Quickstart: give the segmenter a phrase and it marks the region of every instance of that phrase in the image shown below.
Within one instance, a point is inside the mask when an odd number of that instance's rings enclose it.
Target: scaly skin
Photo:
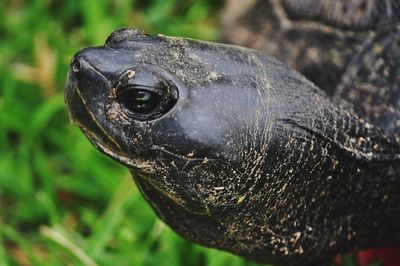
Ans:
[[[333,95],[341,84],[353,74],[347,70],[349,62],[368,45],[376,41],[376,36],[386,32],[390,38],[390,42],[394,45],[399,34],[396,28],[400,20],[400,0],[307,0],[303,1],[293,0],[228,0],[223,14],[222,25],[222,34],[224,41],[260,50],[276,57],[300,72],[328,93],[328,95]],[[391,28],[397,33],[389,34],[387,28]],[[393,70],[395,66],[386,63],[386,67]],[[371,66],[371,62],[365,62],[364,66]],[[354,86],[347,89],[354,91]],[[393,60],[397,60],[398,54]],[[390,84],[394,85],[393,79]]]
[[[399,243],[398,222],[400,218],[400,144],[395,134],[387,134],[377,125],[334,102],[322,91],[300,74],[274,58],[246,48],[163,36],[148,36],[135,29],[123,29],[112,33],[105,46],[84,49],[76,54],[72,63],[65,94],[66,100],[72,119],[98,149],[130,168],[140,189],[161,219],[182,236],[203,245],[229,251],[260,262],[284,265],[303,265],[319,263],[338,253],[355,249]],[[161,104],[143,115],[135,112],[142,107],[128,104],[138,100],[131,95],[125,100],[124,91],[132,85],[157,91],[163,100],[174,104]]]

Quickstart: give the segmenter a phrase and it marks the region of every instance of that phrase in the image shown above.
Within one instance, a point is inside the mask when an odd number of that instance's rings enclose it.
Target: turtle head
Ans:
[[[128,167],[136,174],[144,178],[160,191],[180,204],[187,206],[197,211],[205,211],[207,203],[202,202],[202,197],[209,197],[208,187],[227,188],[229,181],[225,176],[232,171],[225,171],[241,155],[235,143],[247,137],[236,134],[246,125],[249,115],[248,109],[257,106],[258,97],[244,89],[255,82],[237,74],[244,69],[234,64],[242,64],[241,58],[229,48],[192,40],[159,36],[149,36],[136,29],[124,29],[113,32],[103,46],[86,48],[78,52],[72,59],[65,91],[65,98],[72,122],[78,125],[86,136],[99,150]],[[218,60],[220,51],[226,55]],[[213,193],[221,192],[216,189]]]
[[[165,36],[149,36],[135,29],[122,29],[111,34],[105,45],[81,50],[73,57],[65,92],[65,96],[72,120],[98,149],[133,170],[140,187],[145,182],[153,190],[167,198],[173,203],[193,213],[201,213],[216,219],[239,212],[232,209],[251,206],[251,200],[273,201],[274,193],[286,183],[286,173],[283,162],[297,170],[306,167],[292,151],[305,149],[302,143],[310,135],[300,126],[293,128],[293,124],[306,113],[308,122],[310,109],[317,114],[324,113],[310,105],[321,102],[320,95],[312,84],[299,74],[275,59],[245,48]],[[171,207],[157,206],[161,212],[169,211]]]
[[[79,126],[83,132],[96,147],[111,157],[133,169],[145,171],[152,167],[149,158],[153,158],[154,154],[148,152],[152,150],[153,143],[149,131],[149,123],[152,123],[172,110],[179,97],[179,92],[176,84],[165,71],[151,64],[144,64],[139,58],[147,46],[149,39],[146,35],[135,29],[115,31],[108,39],[104,46],[86,48],[78,52],[72,59],[65,92],[65,100],[69,109],[71,120]],[[181,94],[185,96],[185,92],[181,89]]]

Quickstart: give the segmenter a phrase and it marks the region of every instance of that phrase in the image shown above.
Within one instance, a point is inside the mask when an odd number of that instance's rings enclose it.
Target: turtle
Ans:
[[[399,83],[400,59],[398,18],[380,5],[378,1],[334,1],[348,8],[356,8],[356,3],[363,3],[368,7],[375,3],[387,16],[369,14],[367,19],[356,17],[345,21],[334,12],[327,16],[321,15],[333,1],[303,1],[303,7],[294,1],[264,1],[278,13],[288,13],[288,22],[310,20],[322,33],[311,41],[318,51],[326,49],[316,40],[333,31],[344,38],[325,45],[327,49],[350,42],[339,61],[323,56],[312,62],[313,53],[284,62],[261,51],[236,45],[160,35],[149,35],[136,28],[122,28],[111,33],[104,45],[85,48],[77,52],[72,59],[65,89],[65,100],[72,120],[97,149],[129,168],[140,191],[160,219],[185,238],[205,246],[227,251],[261,263],[280,265],[314,265],[322,263],[340,252],[400,244],[399,222],[400,218],[400,118]],[[287,42],[276,48],[283,57],[286,50],[294,49],[301,37],[312,36],[306,30],[284,37]],[[281,38],[284,30],[268,27]],[[312,66],[316,69],[316,73],[305,71]]]

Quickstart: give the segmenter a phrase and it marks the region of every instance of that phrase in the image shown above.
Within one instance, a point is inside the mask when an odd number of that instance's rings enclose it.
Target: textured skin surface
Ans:
[[[77,53],[72,63],[65,94],[72,120],[79,125],[91,142],[103,152],[130,168],[141,191],[162,220],[184,237],[204,245],[229,251],[261,262],[288,265],[316,264],[342,251],[399,243],[398,222],[400,218],[400,145],[395,134],[385,134],[385,130],[330,100],[326,94],[301,75],[277,60],[253,50],[233,46],[160,36],[148,36],[135,29],[115,31],[104,46],[85,49]],[[145,82],[149,80],[161,80],[169,85],[163,88],[163,95],[178,92],[179,97],[173,108],[157,119],[138,121],[123,107],[116,96],[125,83]],[[143,79],[144,73],[152,79]]]
[[[387,25],[394,24],[400,20],[400,2],[397,0],[342,0],[335,1],[329,0],[305,0],[301,1],[291,0],[280,0],[287,13],[289,18],[294,21],[299,20],[311,20],[329,25],[335,27],[343,29],[359,31],[368,30],[375,30]]]
[[[386,134],[391,135],[398,140],[400,129],[399,116],[400,104],[399,97],[400,90],[399,86],[400,82],[399,67],[400,62],[399,33],[399,15],[400,1],[396,0],[383,1],[379,0],[352,0],[346,1],[312,0],[308,1],[276,0],[261,1],[253,0],[228,0],[222,26],[225,41],[262,50],[277,57],[298,70],[326,91],[334,100],[351,109],[359,116],[384,130]],[[392,228],[395,233],[397,228]]]
[[[222,25],[223,39],[228,42],[241,45],[263,51],[276,57],[302,73],[330,95],[334,93],[339,83],[349,73],[345,73],[347,65],[364,46],[373,41],[378,31],[387,27],[395,29],[397,24],[400,20],[400,1],[396,0],[308,0],[304,1],[290,0],[228,0],[223,16]]]
[[[334,96],[337,100],[341,99],[348,103],[360,116],[385,129],[388,134],[393,134],[398,138],[400,135],[400,122],[399,120],[400,114],[400,33],[399,28],[390,28],[380,32],[372,39],[365,43],[363,47],[352,59],[346,67],[346,73],[339,83]]]

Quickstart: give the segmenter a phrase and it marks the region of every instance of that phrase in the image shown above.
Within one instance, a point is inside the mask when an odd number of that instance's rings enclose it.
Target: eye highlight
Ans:
[[[119,94],[117,98],[118,102],[126,109],[131,112],[143,115],[148,114],[154,111],[160,105],[161,101],[161,95],[155,92],[141,87],[130,86],[123,89]]]
[[[155,119],[165,114],[172,109],[178,99],[178,90],[174,83],[170,80],[165,78],[161,75],[146,68],[127,69],[118,79],[115,86],[116,90],[116,97],[114,97],[115,101],[121,106],[130,119],[142,121],[146,121]]]

